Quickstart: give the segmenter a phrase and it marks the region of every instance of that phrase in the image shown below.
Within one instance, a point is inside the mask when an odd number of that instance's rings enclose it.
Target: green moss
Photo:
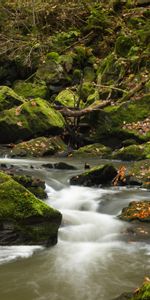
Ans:
[[[115,48],[115,50],[117,55],[123,57],[127,57],[128,54],[130,50],[133,45],[133,39],[131,37],[127,36],[119,36],[116,41]]]
[[[39,97],[45,99],[46,99],[47,95],[47,89],[46,85],[42,84],[31,83],[27,83],[23,81],[17,81],[14,85],[14,90],[18,95],[22,96],[27,99],[35,98]]]
[[[0,111],[2,111],[6,109],[13,108],[11,107],[17,106],[23,103],[24,102],[23,98],[18,95],[10,88],[6,86],[0,86]]]
[[[40,135],[46,131],[53,132],[55,129],[55,133],[63,129],[65,125],[65,122],[61,114],[53,109],[48,102],[39,98],[37,98],[32,101],[29,101],[18,107],[7,110],[0,114],[0,137],[2,142],[16,141],[20,138],[28,138],[32,137],[36,135]]]
[[[95,89],[93,84],[89,82],[85,82],[82,84],[81,91],[81,96],[82,100],[86,102],[86,101],[89,96],[94,94],[95,93]]]

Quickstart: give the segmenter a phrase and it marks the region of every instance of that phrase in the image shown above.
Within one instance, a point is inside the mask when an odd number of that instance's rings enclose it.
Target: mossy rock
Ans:
[[[116,82],[125,75],[126,69],[126,65],[125,61],[121,58],[118,59],[114,52],[111,54],[110,54],[101,62],[99,67],[97,71],[97,84],[113,84]]]
[[[141,202],[135,201],[131,201],[128,207],[124,208],[119,216],[119,218],[125,221],[129,221],[138,220],[144,222],[144,221],[149,222],[150,222],[150,201],[139,201]]]
[[[119,36],[116,41],[115,47],[115,51],[117,55],[123,57],[127,57],[128,54],[130,50],[133,45],[133,38],[132,38],[128,36]]]
[[[94,143],[96,144],[92,144],[81,147],[77,150],[76,150],[73,152],[73,156],[79,156],[77,155],[84,156],[98,156],[100,158],[106,158],[106,157],[108,158],[111,153],[111,149],[110,148],[98,143]]]
[[[10,157],[39,157],[52,155],[58,152],[65,151],[67,150],[67,148],[65,144],[59,136],[55,136],[57,137],[45,138],[47,137],[41,137],[33,139],[32,140],[20,143],[14,146],[12,150],[10,152]]]
[[[18,141],[20,139],[28,139],[43,134],[43,133],[56,134],[60,132],[64,129],[65,125],[65,121],[61,114],[53,109],[48,102],[39,98],[27,102],[16,108],[13,108],[0,113],[0,137],[1,143],[6,143]]]
[[[0,206],[0,221],[1,225],[0,232],[0,245],[30,244],[51,245],[57,243],[57,237],[58,229],[60,225],[61,221],[61,214],[56,210],[50,207],[46,204],[37,198],[30,192],[24,187],[17,182],[13,180],[10,176],[3,174],[5,173],[0,172],[0,189],[1,193]]]
[[[121,149],[115,151],[112,156],[115,159],[119,159],[128,161],[135,160],[149,159],[150,157],[150,142],[140,145],[131,145],[126,147],[122,147]]]
[[[117,175],[117,171],[114,167],[113,165],[107,164],[105,165],[103,165],[95,167],[81,174],[75,176],[70,179],[70,184],[75,185],[91,186],[110,185],[112,181],[115,177]]]
[[[20,81],[15,82],[14,86],[14,90],[18,95],[22,96],[27,99],[37,98],[39,97],[45,99],[47,98],[48,91],[47,90],[47,86],[44,84],[32,83],[19,80]]]
[[[13,174],[11,175],[13,179],[22,185],[26,188],[33,194],[38,198],[41,199],[46,199],[47,197],[47,195],[45,189],[46,188],[45,183],[44,181],[38,178],[32,177],[34,176],[25,175]]]
[[[63,106],[71,107],[75,107],[79,97],[78,97],[77,93],[72,91],[72,90],[68,88],[63,90],[57,95],[57,97],[55,99],[55,103],[56,103]]]
[[[129,175],[133,176],[138,179],[138,180],[142,182],[144,188],[145,188],[149,189],[150,183],[150,159],[148,159],[146,160],[136,161],[129,169]]]
[[[6,109],[9,109],[16,106],[23,104],[25,101],[24,99],[17,94],[10,88],[6,86],[0,86],[0,111],[2,111]]]

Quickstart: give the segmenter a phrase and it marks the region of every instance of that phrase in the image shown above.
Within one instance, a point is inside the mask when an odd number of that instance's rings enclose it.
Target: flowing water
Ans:
[[[74,162],[80,170],[76,171],[56,170],[46,170],[41,167],[43,161],[38,161],[1,159],[0,162],[20,166],[23,172],[36,175],[46,180],[46,188],[48,196],[47,203],[57,208],[62,212],[63,218],[62,226],[59,231],[59,237],[58,244],[51,248],[47,249],[37,246],[22,246],[0,247],[0,300],[109,300],[126,291],[132,290],[142,283],[144,276],[149,276],[150,272],[150,245],[145,243],[134,242],[126,236],[125,232],[129,224],[118,220],[116,216],[130,201],[135,200],[149,199],[149,192],[144,190],[136,189],[115,188],[109,189],[93,188],[74,186],[69,186],[69,177],[82,171],[83,166],[83,162]],[[90,163],[97,164],[96,160]],[[34,169],[29,168],[34,165]]]

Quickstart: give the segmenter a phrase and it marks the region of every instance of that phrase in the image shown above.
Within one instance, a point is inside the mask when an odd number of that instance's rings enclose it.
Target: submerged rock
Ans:
[[[107,164],[105,165],[103,165],[95,167],[81,174],[75,176],[70,179],[70,184],[74,185],[93,186],[106,185],[110,184],[117,174],[117,170],[115,169],[113,165]]]
[[[0,171],[0,245],[12,245],[29,244],[44,245],[48,246],[51,245],[56,244],[57,240],[58,229],[60,225],[61,221],[61,213],[54,209],[35,197],[35,196],[24,187],[14,180],[8,175]]]

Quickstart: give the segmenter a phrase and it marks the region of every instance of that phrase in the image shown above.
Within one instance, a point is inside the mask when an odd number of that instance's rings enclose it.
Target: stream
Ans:
[[[142,283],[145,276],[150,276],[150,244],[143,242],[132,241],[126,234],[126,230],[131,224],[120,221],[116,217],[125,206],[130,202],[134,200],[145,200],[150,198],[150,192],[137,188],[92,188],[76,186],[69,186],[69,179],[70,177],[83,171],[84,165],[84,160],[79,160],[71,159],[66,162],[76,166],[79,170],[64,170],[46,169],[42,167],[42,163],[56,162],[56,159],[31,160],[1,158],[0,162],[20,168],[20,172],[37,176],[45,180],[48,197],[46,203],[62,211],[63,219],[62,225],[59,231],[59,237],[57,245],[48,249],[38,246],[14,246],[4,247],[0,246],[0,300],[111,300],[126,291],[132,291]],[[94,159],[89,162],[93,166],[102,162]]]

